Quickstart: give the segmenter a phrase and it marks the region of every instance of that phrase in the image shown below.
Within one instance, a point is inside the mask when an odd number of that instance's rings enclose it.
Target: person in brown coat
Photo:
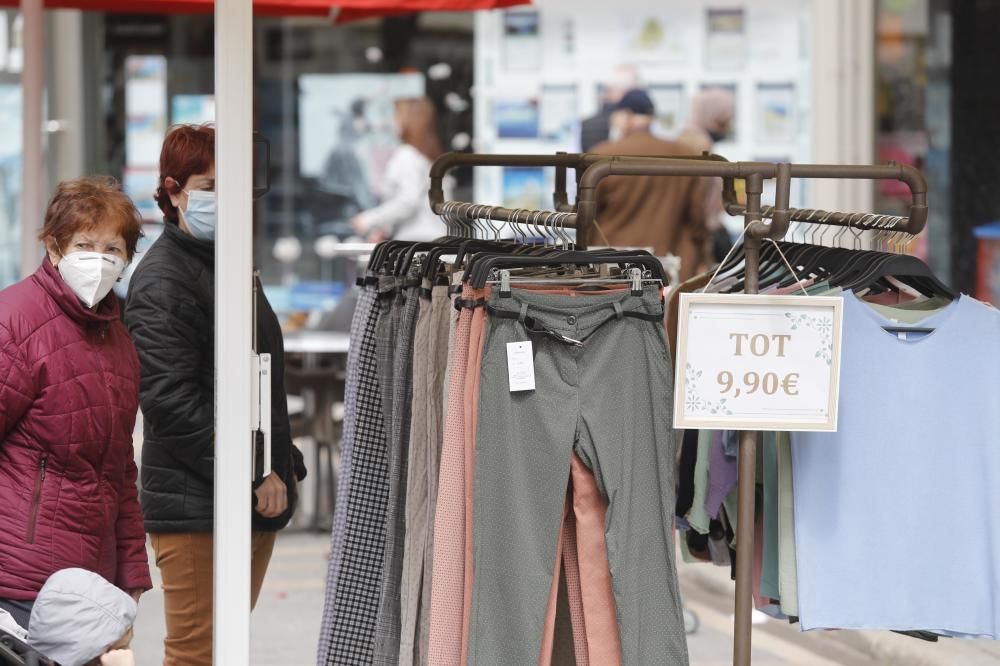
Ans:
[[[588,242],[594,246],[608,245],[618,247],[651,247],[658,256],[672,254],[681,258],[680,279],[684,280],[706,269],[711,258],[711,235],[706,225],[705,196],[706,180],[698,177],[612,176],[604,180],[598,188],[596,227],[588,232]],[[651,130],[655,112],[653,103],[648,94],[640,90],[630,90],[617,105],[611,117],[611,139],[594,147],[592,153],[628,156],[688,156],[693,150],[685,144],[663,140],[654,136]]]

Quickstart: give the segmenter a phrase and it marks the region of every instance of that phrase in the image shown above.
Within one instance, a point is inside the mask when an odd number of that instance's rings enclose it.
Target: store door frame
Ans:
[[[216,185],[218,224],[215,254],[215,323],[216,403],[214,576],[214,663],[223,666],[244,666],[250,663],[251,494],[247,490],[253,474],[250,422],[251,406],[252,296],[253,128],[253,88],[253,0],[215,0]]]

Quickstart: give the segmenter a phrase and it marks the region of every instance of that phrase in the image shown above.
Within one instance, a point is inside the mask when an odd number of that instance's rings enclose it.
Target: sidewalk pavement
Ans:
[[[313,666],[323,607],[329,535],[285,531],[279,537],[256,611],[252,615],[251,650],[252,666]],[[754,626],[752,659],[754,666],[863,666],[867,665],[908,666],[976,666],[1000,663],[1000,646],[992,641],[963,641],[951,638],[934,644],[887,632],[802,632],[786,623],[771,620]],[[678,570],[685,607],[699,618],[699,629],[688,637],[692,666],[728,666],[731,662],[733,585],[726,570],[707,565],[682,564]],[[155,589],[142,597],[134,644],[138,665],[150,666],[162,663],[163,617],[163,598],[156,566],[152,567]]]
[[[280,534],[257,606],[251,621],[251,666],[315,666],[315,656],[323,608],[329,535],[286,532]],[[162,663],[164,632],[163,595],[158,571],[153,562],[152,550],[148,548],[154,585],[154,589],[141,597],[133,644],[138,666],[154,666]]]

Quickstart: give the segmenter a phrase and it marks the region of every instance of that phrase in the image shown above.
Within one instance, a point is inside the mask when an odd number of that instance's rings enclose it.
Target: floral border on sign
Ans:
[[[815,352],[814,357],[823,359],[828,366],[832,365],[833,339],[832,333],[833,321],[832,316],[828,315],[794,314],[786,311],[785,316],[789,321],[791,330],[798,330],[802,328],[808,328],[816,331],[820,339],[820,348]]]
[[[708,413],[714,415],[731,415],[734,413],[728,408],[726,397],[715,401],[705,399],[698,393],[698,383],[704,372],[693,367],[687,362],[685,377],[685,409],[688,414],[699,413]]]

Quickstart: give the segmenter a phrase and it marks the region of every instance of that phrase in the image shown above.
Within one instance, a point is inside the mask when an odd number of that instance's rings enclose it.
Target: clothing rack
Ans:
[[[430,206],[436,214],[456,215],[471,222],[487,209],[489,220],[533,225],[574,225],[577,231],[577,248],[585,249],[595,223],[598,185],[609,176],[686,176],[723,178],[723,203],[728,214],[744,216],[745,294],[759,293],[760,248],[764,239],[783,239],[792,221],[865,229],[897,231],[915,236],[925,228],[928,213],[926,180],[918,170],[907,165],[839,165],[750,162],[730,162],[718,155],[660,158],[558,153],[554,155],[496,155],[446,153],[431,166]],[[443,178],[449,170],[462,166],[537,166],[557,168],[554,211],[519,210],[443,200]],[[738,458],[737,558],[733,666],[749,666],[751,662],[756,461],[758,431],[741,431]],[[792,178],[819,179],[896,180],[906,184],[912,195],[907,217],[789,208]],[[566,170],[573,167],[577,173],[578,190],[576,205],[570,207],[566,190]],[[761,203],[764,179],[776,180],[775,206],[763,207]],[[738,203],[734,182],[737,178],[745,181],[746,203]]]

